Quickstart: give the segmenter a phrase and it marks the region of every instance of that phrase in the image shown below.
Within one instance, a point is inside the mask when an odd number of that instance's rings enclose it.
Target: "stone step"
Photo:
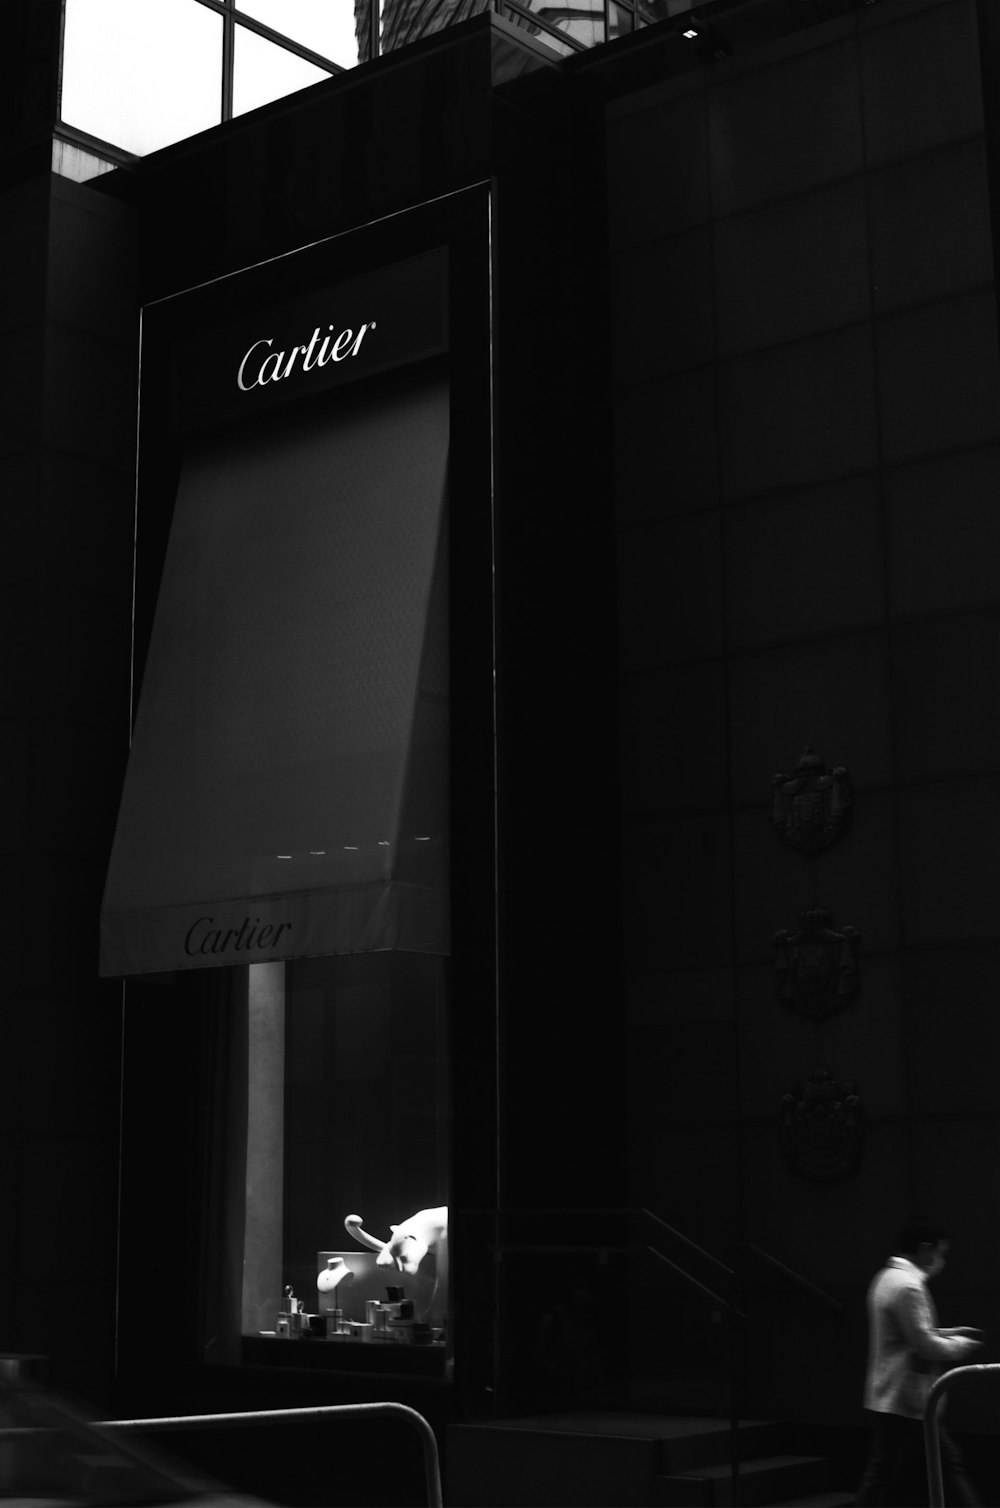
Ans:
[[[777,1455],[740,1461],[738,1476],[738,1491],[741,1508],[758,1508],[825,1491],[828,1487],[828,1462],[823,1458],[811,1456]],[[732,1473],[728,1464],[694,1467],[686,1473],[658,1476],[653,1485],[654,1494],[652,1501],[660,1508],[726,1508],[734,1502]]]
[[[854,1508],[856,1500],[854,1492],[834,1491],[781,1500],[768,1508]]]
[[[732,1477],[729,1462],[733,1426],[717,1417],[622,1413],[606,1410],[583,1411],[449,1426],[447,1499],[468,1508],[641,1508],[726,1508],[732,1501]],[[841,1508],[852,1500],[848,1494],[824,1495],[829,1489],[829,1466],[823,1457],[790,1453],[788,1428],[773,1421],[739,1421],[739,1498],[744,1508],[781,1504],[817,1508]]]
[[[731,1423],[717,1419],[678,1421],[677,1431],[661,1434],[661,1473],[665,1475],[682,1474],[705,1467],[729,1465],[733,1444]],[[780,1455],[787,1446],[788,1434],[787,1427],[771,1421],[740,1420],[738,1424],[736,1447],[740,1463],[757,1457]]]
[[[462,1508],[633,1508],[649,1502],[649,1487],[660,1466],[659,1442],[643,1434],[579,1432],[539,1419],[450,1426],[448,1431],[446,1501],[462,1504]]]

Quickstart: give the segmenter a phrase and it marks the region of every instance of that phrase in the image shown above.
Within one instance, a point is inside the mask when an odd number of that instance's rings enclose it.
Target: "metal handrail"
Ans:
[[[697,1290],[716,1307],[727,1312],[736,1321],[743,1322],[746,1316],[730,1301],[707,1287],[684,1268],[674,1262],[656,1247],[648,1244],[642,1246],[634,1245],[625,1246],[608,1243],[550,1244],[544,1243],[500,1242],[491,1249],[498,1257],[506,1253],[519,1254],[551,1254],[562,1255],[587,1253],[604,1255],[608,1254],[637,1255],[648,1253],[655,1257],[689,1285]]]
[[[268,1425],[345,1416],[380,1414],[396,1417],[416,1427],[421,1439],[428,1508],[442,1508],[443,1502],[438,1449],[435,1435],[427,1419],[417,1411],[404,1404],[386,1401],[283,1409],[122,1420],[100,1421],[94,1426],[105,1431],[146,1432],[207,1428],[229,1425],[235,1426]]]
[[[757,1245],[749,1242],[741,1242],[741,1248],[777,1270],[799,1287],[810,1293],[834,1312],[844,1312],[846,1305]]]
[[[609,1242],[603,1245],[555,1246],[499,1242],[493,1249],[497,1257],[505,1252],[620,1252],[633,1255],[648,1253],[656,1258],[687,1284],[696,1290],[731,1321],[740,1324],[745,1323],[745,1315],[730,1301],[707,1287],[686,1270],[652,1245],[618,1247]],[[509,1214],[614,1214],[639,1214],[648,1216],[729,1276],[735,1276],[730,1269],[646,1209],[602,1209],[585,1207],[574,1209],[542,1209],[468,1210],[464,1212],[496,1215]],[[730,1340],[729,1370],[731,1383],[729,1417],[730,1449],[730,1504],[738,1508],[741,1500],[739,1413],[735,1392],[732,1349]]]
[[[698,1291],[714,1305],[727,1313],[729,1317],[739,1323],[745,1322],[745,1315],[731,1302],[701,1283],[683,1268],[664,1255],[658,1248],[650,1245],[644,1249],[651,1254]]]
[[[941,1459],[937,1415],[943,1394],[958,1380],[974,1376],[1000,1373],[1000,1364],[972,1364],[951,1369],[936,1379],[929,1392],[924,1412],[924,1433],[930,1508],[945,1508]]]
[[[576,1215],[642,1216],[652,1221],[676,1240],[698,1254],[702,1259],[730,1277],[735,1276],[733,1269],[653,1212],[644,1207],[520,1207],[468,1208],[461,1212],[465,1215],[519,1216],[538,1215],[542,1216],[561,1215],[571,1216]]]
[[[733,1269],[678,1230],[653,1212],[644,1207],[639,1207],[636,1212],[645,1216],[667,1232],[675,1239],[697,1253],[703,1259],[723,1272],[729,1277],[735,1277]]]
[[[630,1207],[510,1207],[487,1209],[467,1209],[465,1214],[488,1214],[497,1216],[556,1215],[570,1216],[587,1214],[617,1216],[641,1216],[651,1221],[710,1265],[730,1278],[735,1278],[735,1270],[645,1206]],[[753,1242],[740,1242],[741,1248],[779,1271],[792,1282],[815,1297],[835,1312],[844,1312],[846,1305]],[[595,1243],[604,1250],[608,1243]]]
[[[736,1271],[645,1206],[631,1207],[539,1207],[469,1208],[462,1212],[466,1215],[489,1215],[499,1220],[506,1216],[600,1215],[609,1216],[639,1216],[649,1221],[728,1279],[735,1280]],[[562,1247],[558,1250],[638,1251],[644,1250],[670,1269],[690,1287],[694,1288],[731,1322],[742,1326],[747,1317],[734,1303],[709,1288],[651,1244],[641,1248],[618,1248],[609,1242],[592,1246]],[[741,1248],[773,1267],[793,1283],[837,1313],[844,1312],[845,1305],[754,1243],[742,1242]],[[740,1502],[739,1413],[735,1395],[735,1362],[730,1352],[730,1490],[732,1505]],[[558,1248],[509,1243],[498,1240],[495,1253],[553,1250]]]

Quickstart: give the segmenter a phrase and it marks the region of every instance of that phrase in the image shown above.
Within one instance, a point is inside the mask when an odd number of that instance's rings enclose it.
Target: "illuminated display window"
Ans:
[[[247,1126],[241,1329],[244,1337],[261,1341],[319,1339],[341,1346],[365,1343],[445,1350],[448,1306],[448,1175],[449,1157],[447,1011],[447,959],[389,952],[250,966],[247,1005]]]

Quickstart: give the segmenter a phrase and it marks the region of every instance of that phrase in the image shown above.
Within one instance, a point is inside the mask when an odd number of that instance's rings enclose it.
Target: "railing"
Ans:
[[[587,1207],[539,1207],[469,1208],[464,1215],[487,1217],[494,1223],[493,1255],[498,1262],[508,1255],[596,1255],[603,1260],[614,1254],[647,1256],[674,1275],[686,1288],[699,1294],[711,1307],[715,1322],[724,1321],[726,1329],[732,1503],[739,1503],[739,1408],[743,1382],[738,1383],[737,1336],[742,1335],[746,1319],[738,1267],[726,1263],[646,1207]],[[592,1217],[618,1221],[639,1220],[654,1228],[653,1240],[599,1240],[546,1242],[542,1240],[510,1241],[503,1239],[503,1224],[535,1218],[543,1226],[555,1220]],[[843,1314],[847,1305],[772,1254],[752,1242],[739,1242],[737,1249],[740,1255],[766,1267],[832,1315]],[[698,1276],[659,1248],[674,1242],[692,1258],[691,1265],[700,1270]],[[667,1239],[657,1245],[656,1231]]]
[[[838,1300],[775,1257],[753,1243],[743,1242],[740,1247],[750,1255],[779,1272],[795,1286],[805,1292],[810,1294],[831,1311],[838,1313],[844,1312],[846,1306]]]
[[[735,1382],[733,1330],[745,1322],[745,1315],[731,1300],[707,1285],[651,1243],[602,1241],[545,1243],[503,1240],[498,1229],[493,1252],[497,1261],[508,1255],[579,1255],[587,1253],[603,1258],[613,1254],[651,1256],[684,1284],[708,1302],[716,1318],[727,1321],[728,1343],[730,1462],[730,1502],[737,1508],[740,1502],[739,1404]],[[736,1277],[733,1269],[645,1207],[589,1207],[470,1209],[465,1214],[490,1216],[498,1224],[505,1219],[532,1218],[612,1217],[618,1220],[638,1217],[650,1222],[729,1282]]]
[[[951,1369],[940,1376],[931,1387],[924,1412],[924,1431],[930,1508],[944,1508],[943,1478],[938,1425],[938,1412],[944,1394],[958,1381],[990,1374],[1000,1374],[1000,1364],[973,1364]]]
[[[491,1216],[495,1218],[514,1217],[538,1217],[611,1216],[620,1218],[638,1216],[646,1218],[668,1233],[669,1236],[730,1277],[734,1276],[733,1269],[650,1210],[644,1207],[567,1207],[505,1207],[499,1208],[470,1207],[463,1212],[467,1215]],[[613,1243],[595,1243],[595,1249],[611,1249]]]
[[[399,1419],[416,1429],[421,1439],[427,1503],[429,1508],[442,1508],[442,1490],[437,1442],[429,1422],[416,1410],[397,1402],[371,1402],[284,1409],[108,1421],[101,1421],[95,1427],[103,1431],[141,1434],[212,1428],[265,1426],[378,1414]]]
[[[643,1206],[630,1207],[589,1207],[469,1209],[466,1214],[517,1217],[585,1216],[643,1217],[731,1281],[736,1277],[735,1269],[701,1246],[654,1212]],[[773,1255],[752,1242],[740,1242],[739,1249],[780,1273],[794,1285],[834,1312],[843,1312],[847,1306]],[[610,1243],[596,1242],[592,1249],[601,1251],[624,1250]],[[672,1265],[657,1248],[647,1247],[658,1257]],[[515,1250],[514,1245],[501,1243],[504,1250]],[[695,1281],[683,1269],[677,1268],[689,1281]],[[579,1244],[574,1244],[574,1249],[579,1250]]]

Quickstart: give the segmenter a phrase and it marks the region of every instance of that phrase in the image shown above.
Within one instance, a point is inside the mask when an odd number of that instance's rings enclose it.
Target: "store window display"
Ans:
[[[283,265],[265,276],[290,296],[261,293],[256,274],[224,290],[192,290],[147,319],[144,399],[139,478],[142,549],[137,548],[137,708],[102,912],[102,973],[127,979],[126,998],[137,1003],[160,979],[161,1014],[197,1023],[196,1066],[182,1065],[199,1138],[175,1198],[190,1228],[187,1311],[204,1362],[290,1364],[287,1341],[408,1346],[413,1371],[443,1370],[448,1337],[448,1256],[451,937],[451,604],[449,479],[452,408],[446,313],[448,258],[441,246],[330,282],[329,248],[308,248],[309,278]],[[136,1161],[127,1206],[131,1249],[142,1249],[155,1218],[144,1159],[148,1096],[132,1095],[128,1139]],[[129,1083],[143,1082],[157,1044],[134,1032]]]
[[[250,969],[248,1079],[253,1089],[249,1105],[242,1322],[244,1336],[267,1340],[321,1339],[337,1342],[444,1346],[447,1337],[448,1253],[447,961],[441,957],[387,952],[255,966]],[[440,1202],[419,1205],[422,1194]]]

